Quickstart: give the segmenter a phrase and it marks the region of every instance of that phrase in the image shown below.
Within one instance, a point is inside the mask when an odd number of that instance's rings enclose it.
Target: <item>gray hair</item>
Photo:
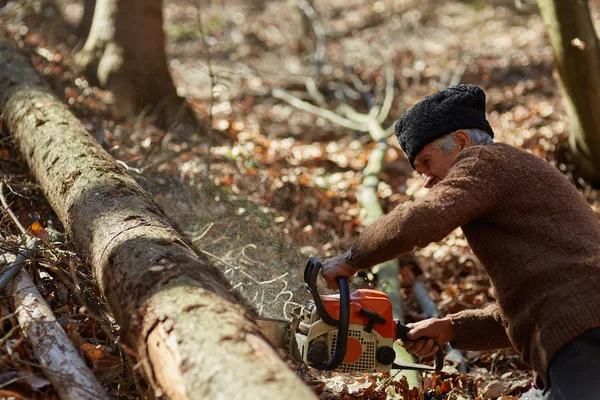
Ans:
[[[492,137],[486,132],[482,130],[478,129],[463,129],[463,131],[467,133],[471,139],[472,145],[487,145],[493,143]],[[454,148],[455,144],[454,140],[455,132],[453,132],[435,140],[431,144],[435,147],[440,149],[446,153],[450,153]]]

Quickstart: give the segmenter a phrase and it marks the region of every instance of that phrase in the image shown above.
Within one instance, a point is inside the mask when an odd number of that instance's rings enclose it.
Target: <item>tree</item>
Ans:
[[[163,29],[162,0],[96,0],[93,18],[85,44],[77,56],[77,63],[90,79],[97,82],[101,87],[112,91],[118,105],[126,115],[133,116],[142,111],[156,112],[159,116],[161,125],[165,126],[180,120],[192,123],[194,119],[185,101],[178,96],[168,69],[164,46],[165,40]]]
[[[142,365],[149,367],[148,379],[156,379],[161,390],[171,399],[252,398],[277,399],[311,399],[315,395],[290,371],[260,334],[247,309],[236,299],[227,280],[205,257],[193,250],[172,226],[162,211],[151,198],[86,131],[82,123],[60,102],[27,61],[8,40],[0,35],[0,109],[5,124],[28,166],[66,229],[75,249],[90,263],[94,276],[121,330],[122,339],[137,352]]]
[[[584,0],[565,1],[561,0],[536,0],[547,30],[562,88],[563,100],[569,120],[569,143],[575,162],[578,166],[582,177],[595,186],[600,185],[600,114],[598,106],[600,102],[600,48],[591,17],[588,2]]]

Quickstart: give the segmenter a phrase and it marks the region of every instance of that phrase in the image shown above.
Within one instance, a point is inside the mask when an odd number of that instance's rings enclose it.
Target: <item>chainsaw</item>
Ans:
[[[350,294],[348,280],[344,277],[337,278],[340,294],[319,296],[316,281],[322,264],[312,256],[306,264],[304,272],[304,281],[313,298],[304,305],[293,309],[290,321],[257,317],[257,323],[261,332],[274,347],[282,349],[295,360],[317,369],[350,373],[388,373],[393,369],[435,371],[441,370],[444,362],[444,353],[440,348],[435,355],[434,366],[408,363],[395,363],[396,355],[393,344],[396,339],[409,340],[406,335],[411,329],[393,318],[391,301],[388,296],[382,292],[368,289],[357,289]]]

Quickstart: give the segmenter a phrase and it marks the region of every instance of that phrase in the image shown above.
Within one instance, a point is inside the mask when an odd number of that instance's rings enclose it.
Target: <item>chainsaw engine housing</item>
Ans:
[[[348,373],[388,373],[396,356],[393,347],[395,333],[391,302],[384,293],[367,289],[360,289],[350,293],[350,316],[349,333],[344,361],[337,367],[336,371]],[[292,355],[298,360],[308,365],[319,365],[325,363],[334,353],[337,340],[338,328],[327,324],[321,319],[313,301],[309,301],[302,307],[298,307],[293,311],[290,338],[293,343]],[[321,296],[325,308],[330,315],[335,318],[339,315],[340,302],[339,295]]]

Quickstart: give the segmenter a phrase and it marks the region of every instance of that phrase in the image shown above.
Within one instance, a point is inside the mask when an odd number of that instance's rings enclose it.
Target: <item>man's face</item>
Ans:
[[[424,181],[424,185],[426,188],[430,188],[446,177],[454,159],[458,155],[461,150],[461,146],[455,145],[452,151],[448,153],[439,148],[434,146],[431,143],[427,145],[416,155],[414,164],[416,171],[420,174]]]

